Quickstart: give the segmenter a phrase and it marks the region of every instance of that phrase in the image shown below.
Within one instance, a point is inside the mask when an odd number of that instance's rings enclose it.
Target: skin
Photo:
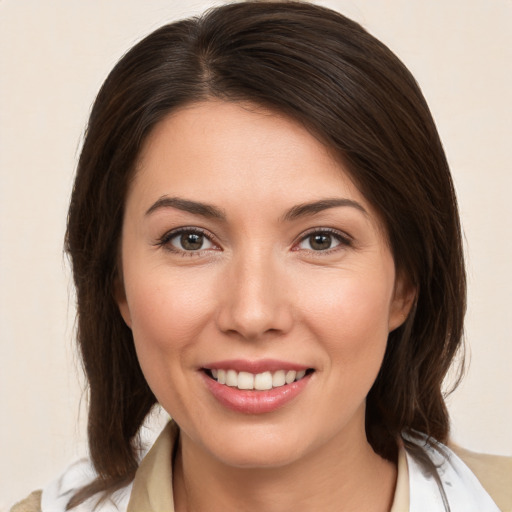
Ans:
[[[396,467],[374,453],[365,437],[365,400],[382,363],[389,332],[405,321],[413,296],[396,276],[394,262],[380,220],[341,165],[317,139],[295,121],[252,105],[210,101],[184,107],[165,118],[151,133],[140,156],[136,173],[127,197],[122,239],[122,281],[119,285],[118,302],[123,318],[132,330],[142,370],[157,399],[180,426],[182,432],[173,482],[177,511],[245,510],[287,511],[292,510],[390,510],[396,479]],[[252,360],[271,358],[306,365],[314,370],[302,392],[285,406],[266,414],[243,414],[222,406],[206,387],[201,369],[209,363],[233,358]],[[164,197],[185,199],[215,206],[225,218],[208,217],[171,206],[152,206]],[[333,197],[347,199],[358,205],[339,206],[285,220],[285,215],[295,206]],[[173,230],[185,227],[199,228],[206,234],[201,250],[186,250]],[[328,249],[313,244],[312,233],[327,233]]]

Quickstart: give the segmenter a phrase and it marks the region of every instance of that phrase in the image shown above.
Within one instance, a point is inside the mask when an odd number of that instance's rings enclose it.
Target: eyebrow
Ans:
[[[356,209],[368,216],[368,212],[359,202],[344,198],[332,198],[330,199],[324,199],[308,203],[300,204],[293,207],[283,216],[283,221],[291,221],[304,216],[310,216],[330,208],[341,207],[351,207]]]
[[[161,208],[175,208],[193,214],[224,221],[226,220],[226,216],[224,212],[215,206],[205,203],[174,197],[163,196],[156,201],[146,212],[146,216]],[[295,220],[301,217],[310,216],[330,208],[341,207],[351,207],[356,209],[368,216],[367,210],[358,202],[344,198],[329,198],[307,203],[299,204],[293,207],[285,213],[281,220],[286,222]]]
[[[167,208],[172,207],[187,212],[205,217],[214,219],[225,220],[226,216],[221,210],[214,206],[208,204],[180,198],[174,197],[163,196],[156,201],[146,212],[146,216],[161,208]]]

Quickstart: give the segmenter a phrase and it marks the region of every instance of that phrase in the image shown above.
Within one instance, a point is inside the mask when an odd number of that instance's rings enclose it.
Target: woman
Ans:
[[[388,49],[353,22],[332,11],[303,3],[248,3],[223,6],[199,18],[171,24],[154,32],[126,54],[108,77],[93,106],[70,206],[66,244],[72,260],[78,303],[78,338],[90,386],[89,441],[91,462],[74,466],[36,498],[32,510],[92,510],[99,499],[98,510],[264,510],[495,511],[512,505],[506,459],[461,460],[446,446],[450,425],[440,386],[460,345],[465,305],[465,280],[457,206],[448,166],[430,112],[412,76]],[[173,419],[145,457],[137,441],[141,423],[158,401]]]

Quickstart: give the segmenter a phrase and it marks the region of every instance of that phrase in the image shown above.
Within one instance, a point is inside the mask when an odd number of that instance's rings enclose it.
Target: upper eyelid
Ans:
[[[175,236],[182,233],[187,232],[191,232],[200,233],[210,238],[214,237],[208,231],[202,228],[195,226],[183,226],[181,227],[175,228],[167,231],[160,237],[161,239]]]
[[[162,245],[169,242],[173,238],[183,233],[190,232],[195,233],[199,233],[206,237],[210,242],[216,245],[220,245],[217,240],[216,237],[207,230],[194,226],[184,226],[178,228],[172,229],[166,232],[160,237],[157,240],[156,245]]]
[[[302,241],[306,238],[314,234],[319,233],[327,233],[338,237],[349,242],[353,242],[353,237],[347,233],[334,228],[329,228],[326,227],[322,228],[312,228],[300,234],[295,243]]]

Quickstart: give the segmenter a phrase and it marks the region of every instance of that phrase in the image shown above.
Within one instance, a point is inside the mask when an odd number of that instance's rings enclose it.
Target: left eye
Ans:
[[[203,233],[194,231],[183,231],[169,238],[168,243],[175,249],[183,251],[198,251],[212,248],[213,244]]]
[[[325,251],[336,247],[342,244],[342,237],[338,235],[328,232],[316,232],[308,235],[297,245],[301,249],[317,251]]]

